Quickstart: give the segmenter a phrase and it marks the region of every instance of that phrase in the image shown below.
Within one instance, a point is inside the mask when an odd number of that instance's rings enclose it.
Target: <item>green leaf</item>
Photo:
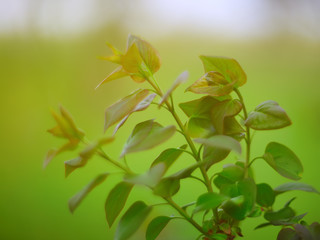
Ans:
[[[228,236],[224,234],[218,233],[216,233],[209,236],[216,240],[227,240],[228,238]]]
[[[193,138],[203,138],[207,137],[211,135],[215,132],[215,130],[209,117],[203,116],[191,116],[187,124],[186,129],[188,134]]]
[[[193,212],[194,214],[201,211],[217,208],[221,203],[228,199],[229,198],[223,195],[211,192],[212,193],[206,193],[198,197],[196,204],[196,206]]]
[[[94,179],[86,186],[79,192],[70,199],[68,204],[69,206],[70,211],[73,213],[74,211],[82,201],[94,188],[100,184],[106,179],[109,174],[110,173],[106,173],[98,175],[95,179]]]
[[[248,178],[246,179],[240,180],[238,183],[238,188],[239,194],[244,196],[244,200],[243,207],[245,212],[245,216],[248,216],[252,211],[255,205],[256,199],[256,194],[257,190],[256,185],[253,180],[254,179]]]
[[[108,138],[103,138],[98,141],[95,143],[88,145],[84,150],[80,152],[79,157],[75,158],[76,159],[69,160],[64,162],[65,166],[65,177],[68,177],[72,172],[78,168],[85,166],[90,158],[94,155],[98,148],[113,141],[114,139],[115,138],[106,137]]]
[[[283,145],[275,142],[272,142],[267,145],[264,156],[263,157],[270,166],[275,169],[278,173],[284,177],[294,180],[299,180],[301,177],[303,171],[303,167],[299,159],[290,149]]]
[[[179,191],[180,187],[180,179],[172,177],[166,177],[168,178],[164,178],[154,187],[153,192],[156,195],[163,197],[170,197],[174,195]]]
[[[223,160],[227,157],[230,152],[229,150],[225,150],[220,148],[214,147],[204,146],[203,154],[202,158],[204,162],[205,169],[207,170],[214,164],[219,162]]]
[[[132,35],[129,35],[128,40],[128,47],[132,46],[134,44],[137,46],[139,53],[143,60],[146,65],[151,72],[152,73],[154,73],[158,71],[160,67],[161,63],[159,55],[157,51],[152,45],[136,36]]]
[[[282,184],[275,188],[274,190],[276,193],[277,194],[283,193],[288,191],[297,190],[308,192],[313,192],[319,194],[320,194],[320,192],[312,186],[311,185],[299,182],[290,182],[288,183]]]
[[[144,89],[144,90],[140,89],[135,91],[126,97],[120,100],[112,105],[106,109],[105,114],[105,123],[104,127],[105,131],[111,126],[120,121],[128,115],[132,113],[132,112],[137,106],[142,101],[148,96],[149,91]]]
[[[122,157],[126,154],[140,151],[149,149],[154,147],[164,142],[170,138],[174,134],[176,130],[175,126],[162,127],[161,125],[153,120],[148,120],[143,122],[136,125],[132,133],[128,139],[122,151],[121,156]]]
[[[275,194],[273,190],[269,185],[265,183],[260,183],[262,184],[257,184],[257,198],[256,200],[259,205],[264,207],[268,207],[272,206],[275,200]]]
[[[223,203],[222,206],[223,210],[229,215],[233,218],[240,221],[244,219],[245,217],[245,212],[243,206],[244,200],[244,196],[242,195],[235,197],[228,200]]]
[[[223,76],[229,83],[236,82],[235,87],[243,86],[246,82],[247,78],[245,73],[239,64],[235,59],[223,57],[209,56],[200,56],[200,58],[204,66],[205,72],[215,71],[218,72],[223,75]]]
[[[258,130],[266,130],[277,129],[285,127],[291,125],[291,121],[287,115],[283,108],[281,108],[277,102],[269,100],[262,103],[256,107],[254,111],[251,112],[248,117],[245,121],[245,125],[251,128]]]
[[[142,59],[138,48],[136,44],[137,43],[133,43],[128,49],[126,53],[125,54],[121,56],[121,64],[126,72],[132,74],[140,74],[143,62],[143,59]],[[142,76],[141,80],[133,79],[134,80],[138,82],[142,82],[146,80],[142,78],[144,77]]]
[[[171,217],[163,216],[159,216],[155,218],[149,223],[146,233],[146,240],[155,240],[161,232],[166,226],[172,218]]]
[[[244,168],[241,167],[237,165],[231,164],[227,164],[223,166],[223,171],[219,173],[219,176],[221,176],[233,182],[233,183],[239,181],[243,179],[244,175]]]
[[[195,93],[200,94],[207,94],[211,96],[217,96],[215,97],[223,96],[227,95],[233,91],[233,88],[236,82],[235,80],[231,83],[228,82],[221,73],[212,71],[211,71],[209,72],[208,72],[199,79],[189,87],[185,90]]]
[[[106,218],[109,226],[110,228],[113,224],[115,220],[120,213],[123,208],[124,207],[128,197],[133,187],[133,185],[129,183],[125,182],[121,182],[118,184],[111,190],[105,203],[105,208]]]
[[[273,222],[282,220],[286,220],[291,218],[295,216],[295,213],[292,208],[287,206],[277,211],[269,211],[264,214],[264,218],[270,222]]]
[[[223,135],[216,135],[206,139],[202,138],[195,139],[194,141],[198,143],[200,143],[206,146],[220,148],[225,150],[234,151],[239,154],[241,154],[241,147],[240,143],[231,137]]]
[[[233,117],[237,115],[241,110],[242,109],[242,105],[240,101],[236,99],[232,100],[226,100],[215,104],[212,108],[211,115],[211,119],[214,126],[218,134],[225,134],[225,119],[228,117]]]
[[[143,174],[139,174],[127,175],[125,177],[125,181],[126,181],[133,184],[137,184],[144,185],[150,187],[154,187],[159,182],[161,178],[164,174],[166,170],[166,166],[164,163],[160,163],[151,167],[147,172]]]
[[[187,102],[183,103],[180,103],[179,106],[188,117],[192,116],[193,115],[197,116],[201,116],[210,114],[212,107],[219,102],[218,100],[210,96],[206,96],[201,98]]]
[[[134,109],[125,116],[116,126],[114,130],[113,135],[117,134],[116,133],[119,129],[126,121],[132,113],[145,110],[145,109],[149,107],[153,100],[156,96],[156,94],[151,94],[149,95],[136,105]]]
[[[151,165],[151,167],[152,167],[160,163],[164,163],[165,165],[165,173],[173,163],[180,157],[183,152],[187,147],[187,145],[182,145],[181,147],[177,148],[170,148],[165,150],[155,159]]]
[[[115,240],[126,240],[136,232],[140,226],[145,220],[149,214],[152,208],[141,201],[138,201],[133,204],[132,205],[121,218],[115,233]]]
[[[171,95],[174,90],[181,84],[187,81],[189,75],[188,71],[185,71],[181,73],[177,78],[169,89],[163,96],[160,102],[159,103],[159,108]]]

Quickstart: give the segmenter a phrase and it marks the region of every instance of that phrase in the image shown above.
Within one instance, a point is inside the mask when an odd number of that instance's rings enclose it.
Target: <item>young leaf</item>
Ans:
[[[297,190],[308,192],[313,192],[319,194],[320,194],[320,192],[312,186],[311,185],[299,182],[291,182],[283,184],[282,184],[275,188],[274,189],[274,190],[276,193],[277,194],[283,193],[288,191]]]
[[[138,36],[129,35],[128,40],[128,47],[132,46],[134,44],[136,45],[139,51],[140,56],[141,56],[145,64],[151,72],[152,73],[154,73],[158,71],[160,67],[161,63],[159,55],[156,49],[152,47],[149,43],[137,37]]]
[[[118,79],[123,77],[128,76],[128,73],[124,71],[123,66],[122,68],[121,66],[117,68],[107,76],[104,80],[99,83],[95,89],[99,88],[102,84]]]
[[[229,237],[225,234],[220,233],[216,233],[209,236],[216,240],[227,240],[228,238]]]
[[[126,240],[137,231],[140,226],[144,221],[149,214],[151,210],[151,207],[146,205],[145,203],[141,201],[137,201],[131,206],[121,218],[115,233],[115,240]]]
[[[128,197],[134,185],[126,182],[121,182],[118,184],[111,190],[105,203],[105,209],[106,217],[109,227],[111,227],[117,217],[120,213],[123,208],[124,207]]]
[[[147,108],[148,108],[151,103],[156,96],[156,94],[151,94],[149,95],[136,105],[134,109],[125,116],[117,125],[114,130],[113,135],[115,135],[118,130],[126,121],[132,113],[145,110]]]
[[[206,139],[202,138],[195,139],[194,141],[198,143],[200,143],[206,146],[213,147],[221,148],[221,149],[233,151],[238,152],[236,153],[241,154],[241,146],[239,142],[232,138],[228,136],[222,135],[216,135]]]
[[[177,148],[170,148],[165,150],[155,159],[151,165],[151,167],[152,167],[160,163],[164,163],[165,165],[165,173],[174,162],[180,157],[183,152],[187,147],[187,145],[182,145],[181,147]]]
[[[259,205],[264,207],[268,207],[272,206],[275,200],[275,194],[273,190],[269,185],[265,183],[260,183],[262,184],[257,184],[257,198],[256,200]]]
[[[228,82],[221,73],[212,71],[208,72],[199,79],[184,91],[188,91],[199,94],[205,94],[216,97],[223,96],[227,95],[232,92],[233,88],[234,84],[235,86],[236,80],[231,83]]]
[[[99,140],[99,141],[88,146],[81,152],[80,151],[79,157],[76,158],[71,160],[65,161],[65,177],[66,177],[78,168],[85,166],[90,158],[92,157],[99,147],[100,147],[113,141],[115,139],[113,138],[103,138]]]
[[[122,158],[126,154],[130,153],[149,149],[154,147],[169,139],[175,132],[176,130],[175,126],[162,127],[161,125],[153,120],[147,120],[147,121],[140,123],[136,125],[132,133],[128,139],[123,149],[121,156]]]
[[[111,126],[116,123],[120,121],[132,112],[137,106],[142,101],[146,98],[149,92],[148,90],[143,90],[139,89],[122,99],[112,105],[106,109],[105,114],[105,125],[104,127],[105,131]]]
[[[223,76],[229,83],[236,82],[235,87],[243,86],[246,82],[247,78],[245,73],[239,64],[235,59],[222,57],[208,56],[200,56],[200,58],[204,66],[205,72],[215,71],[218,72],[223,75]]]
[[[149,223],[146,233],[146,240],[155,240],[161,232],[166,226],[172,218],[171,217],[163,216],[159,216],[155,218]]]
[[[269,100],[262,103],[255,108],[255,110],[250,113],[248,117],[245,121],[245,125],[251,128],[258,130],[266,130],[277,129],[285,127],[291,125],[291,121],[284,110],[284,109],[279,106],[277,102]]]
[[[74,212],[74,211],[82,201],[93,189],[104,181],[109,174],[110,173],[106,173],[98,175],[95,179],[94,179],[78,193],[72,197],[69,201],[69,208],[72,213]]]
[[[299,159],[290,149],[283,145],[275,142],[272,142],[267,145],[264,156],[263,157],[269,165],[273,168],[281,175],[287,178],[294,180],[299,180],[303,171],[303,167]]]
[[[140,55],[139,50],[136,44],[137,43],[133,43],[128,49],[126,53],[122,56],[121,57],[121,64],[126,72],[132,74],[140,74],[143,61],[143,60]],[[142,77],[141,81],[137,81],[139,82],[141,82],[145,81]]]
[[[193,212],[194,214],[198,212],[206,210],[213,209],[217,207],[223,202],[229,198],[223,195],[211,192],[212,193],[206,193],[198,197],[196,204],[196,206]]]
[[[160,102],[159,103],[159,109],[160,107],[169,97],[176,88],[181,84],[187,81],[187,80],[189,76],[189,75],[188,71],[185,71],[179,75],[170,88],[163,96]]]

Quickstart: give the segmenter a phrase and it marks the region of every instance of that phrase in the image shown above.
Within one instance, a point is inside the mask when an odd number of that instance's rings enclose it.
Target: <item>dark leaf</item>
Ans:
[[[151,207],[146,205],[145,203],[141,201],[137,201],[131,206],[121,218],[115,233],[115,240],[128,240],[130,236],[131,236],[137,231],[140,226],[145,220],[146,218],[149,214],[151,210]]]
[[[121,182],[118,184],[111,190],[105,203],[105,209],[106,217],[109,227],[111,227],[117,217],[120,213],[123,208],[124,207],[128,197],[133,187],[133,185],[129,183],[125,182]]]
[[[275,194],[273,190],[269,185],[265,183],[260,183],[262,184],[257,184],[257,198],[256,200],[258,204],[264,207],[267,207],[272,206],[275,200]]]
[[[171,217],[163,216],[159,216],[155,218],[149,223],[146,233],[146,240],[155,240],[161,232],[166,226],[172,218]]]

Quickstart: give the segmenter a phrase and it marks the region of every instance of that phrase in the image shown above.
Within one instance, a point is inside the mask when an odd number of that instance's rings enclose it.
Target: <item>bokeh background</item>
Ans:
[[[204,73],[198,58],[199,54],[230,56],[238,60],[248,75],[248,83],[241,88],[248,108],[252,109],[261,102],[271,99],[280,103],[292,119],[293,125],[287,128],[270,132],[256,132],[253,145],[253,157],[261,154],[268,142],[276,140],[293,149],[302,160],[305,170],[302,182],[308,183],[320,189],[319,161],[320,157],[320,82],[320,2],[316,0],[241,0],[218,1],[214,0],[164,0],[160,1],[136,0],[0,0],[0,70],[1,92],[0,96],[1,112],[0,124],[1,130],[0,205],[0,239],[8,240],[25,239],[111,239],[116,227],[108,229],[104,214],[104,202],[109,190],[120,180],[119,176],[111,176],[88,196],[74,214],[68,213],[67,200],[100,172],[116,170],[102,160],[95,158],[84,168],[73,173],[69,178],[65,179],[63,161],[75,157],[75,153],[68,153],[58,156],[44,171],[41,166],[48,148],[57,147],[63,143],[53,137],[45,131],[55,125],[50,113],[51,108],[57,110],[60,103],[73,114],[78,126],[86,132],[89,139],[93,140],[103,136],[104,108],[145,84],[137,85],[127,78],[117,80],[94,90],[96,86],[115,66],[110,63],[99,60],[98,56],[110,54],[104,42],[110,42],[123,50],[129,33],[138,35],[150,42],[157,48],[162,58],[162,67],[156,76],[163,89],[167,89],[175,78],[186,69],[191,74],[188,83],[176,90],[174,96],[177,102],[200,97],[190,93],[184,93],[184,88]],[[133,126],[140,121],[153,118],[164,124],[171,124],[172,118],[152,105],[147,111],[135,114],[118,133],[116,141],[104,149],[116,159]],[[320,220],[320,197],[314,194],[295,192],[279,196],[276,206],[280,207],[293,196],[298,196],[293,205],[299,214],[309,212],[305,218],[309,223]],[[143,172],[160,152],[167,147],[181,145],[184,141],[178,135],[165,144],[150,151],[130,155],[128,159],[130,166],[137,171]],[[172,221],[158,239],[193,240],[198,233],[183,221]],[[275,239],[279,228],[252,229],[264,219],[247,219],[243,225],[244,239]],[[193,180],[184,180],[180,194],[173,198],[181,205],[193,200],[206,190]],[[286,181],[262,161],[255,164],[257,182],[266,181],[274,187]],[[162,202],[145,189],[136,187],[130,195],[127,206],[139,198],[149,204]],[[177,162],[172,172],[193,162],[185,155]],[[163,206],[154,209],[148,221],[161,212],[177,214],[172,210]],[[145,224],[132,239],[144,239]],[[225,163],[234,161],[236,156],[230,156]],[[222,163],[212,170],[221,170]]]

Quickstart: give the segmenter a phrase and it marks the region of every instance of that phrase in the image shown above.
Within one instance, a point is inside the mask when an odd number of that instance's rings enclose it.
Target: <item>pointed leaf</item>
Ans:
[[[128,73],[134,74],[138,74],[142,72],[141,71],[143,60],[140,55],[139,50],[136,44],[134,42],[128,49],[126,53],[121,58],[121,65],[122,65],[124,70]]]
[[[171,217],[163,216],[159,216],[155,218],[149,223],[146,233],[146,240],[155,240],[161,232],[166,226],[172,218]]]
[[[202,211],[216,208],[223,202],[229,198],[226,196],[211,192],[212,193],[206,193],[200,196],[199,197],[197,200],[195,209],[194,209],[193,213],[196,213]]]
[[[156,96],[156,94],[150,94],[136,105],[134,109],[125,116],[117,125],[114,130],[113,134],[114,136],[119,129],[126,121],[132,113],[145,110],[147,108],[148,108],[151,103]]]
[[[139,51],[139,53],[143,60],[145,64],[151,72],[152,73],[154,73],[158,71],[160,67],[161,63],[159,55],[156,49],[152,47],[149,43],[141,39],[136,36],[130,35],[128,39],[128,46],[134,45],[135,43]]]
[[[72,197],[69,201],[69,208],[72,213],[74,212],[74,211],[82,201],[93,189],[104,181],[109,174],[110,173],[106,173],[98,175],[95,179],[94,179],[78,193]]]
[[[264,207],[268,207],[272,206],[275,200],[275,194],[273,190],[269,185],[265,183],[260,183],[262,184],[257,184],[257,198],[256,200],[259,205]]]
[[[239,154],[241,154],[241,146],[239,142],[232,138],[228,136],[222,135],[216,135],[206,139],[203,138],[199,138],[194,140],[195,142],[200,143],[206,146],[213,147],[221,148],[221,149],[234,151],[238,153]]]
[[[191,115],[197,116],[201,116],[210,114],[212,107],[219,102],[218,100],[210,96],[205,96],[205,97],[187,102],[183,103],[180,103],[179,106],[188,117],[193,116]]]
[[[141,101],[143,101],[147,96],[149,91],[147,90],[143,90],[139,89],[128,96],[120,100],[112,105],[106,109],[105,114],[105,131],[111,126],[121,120],[133,111]]]
[[[211,71],[209,72],[208,72],[199,79],[189,87],[185,91],[190,91],[194,93],[201,94],[207,94],[211,96],[223,96],[227,95],[232,92],[233,88],[234,84],[235,86],[236,80],[231,83],[228,82],[221,73],[212,71]]]
[[[164,163],[165,165],[165,173],[173,163],[180,157],[183,152],[187,147],[187,145],[183,145],[179,148],[170,148],[165,150],[155,159],[151,165],[151,167],[152,167],[160,163]]]
[[[133,187],[133,185],[129,183],[125,182],[121,182],[118,184],[111,190],[105,203],[105,208],[106,218],[109,226],[110,228],[113,224],[115,220],[120,213],[123,208],[124,207],[128,197]]]
[[[295,216],[295,213],[291,207],[285,207],[277,211],[271,211],[267,212],[264,214],[264,218],[270,222],[273,222],[282,220],[286,220],[291,218]]]
[[[275,188],[274,187],[274,191],[278,194],[283,193],[288,191],[297,190],[308,192],[313,192],[319,194],[320,194],[320,192],[312,186],[308,184],[299,182],[290,182],[288,183],[282,184]]]
[[[212,165],[221,161],[227,157],[229,155],[230,151],[231,150],[220,149],[222,148],[214,147],[204,146],[203,154],[202,158],[205,164],[205,167],[207,171]]]
[[[243,86],[246,82],[247,78],[245,73],[239,64],[235,59],[223,57],[207,56],[200,56],[200,58],[204,66],[205,71],[207,72],[214,71],[218,72],[223,75],[226,80],[230,83],[231,83],[236,80],[236,84],[235,87]]]
[[[123,77],[128,76],[128,72],[127,74],[122,67],[119,67],[117,68],[107,76],[104,80],[99,83],[95,89],[99,88],[102,84],[118,79]]]
[[[141,201],[137,201],[131,206],[121,218],[115,233],[115,240],[128,240],[130,236],[134,234],[145,220],[149,214],[152,208]]]
[[[136,152],[149,149],[154,147],[164,142],[170,138],[174,134],[176,130],[175,126],[162,127],[161,125],[153,120],[147,120],[147,121],[140,123],[136,125],[132,133],[128,139],[124,147],[122,152],[121,157],[129,153]]]
[[[269,165],[273,168],[281,175],[287,178],[294,180],[299,180],[303,171],[303,167],[299,159],[290,149],[283,145],[275,142],[272,142],[267,145],[264,156],[263,157]]]
[[[245,121],[245,125],[257,130],[266,130],[277,129],[285,127],[291,125],[291,121],[284,110],[284,109],[279,106],[277,102],[269,100],[271,101],[268,101],[264,102],[255,108],[255,110],[250,113],[248,117]]]
[[[170,88],[163,96],[160,102],[159,103],[159,109],[161,105],[166,101],[167,101],[167,100],[175,89],[181,84],[187,81],[187,80],[189,76],[189,75],[188,71],[185,71],[179,75]]]

